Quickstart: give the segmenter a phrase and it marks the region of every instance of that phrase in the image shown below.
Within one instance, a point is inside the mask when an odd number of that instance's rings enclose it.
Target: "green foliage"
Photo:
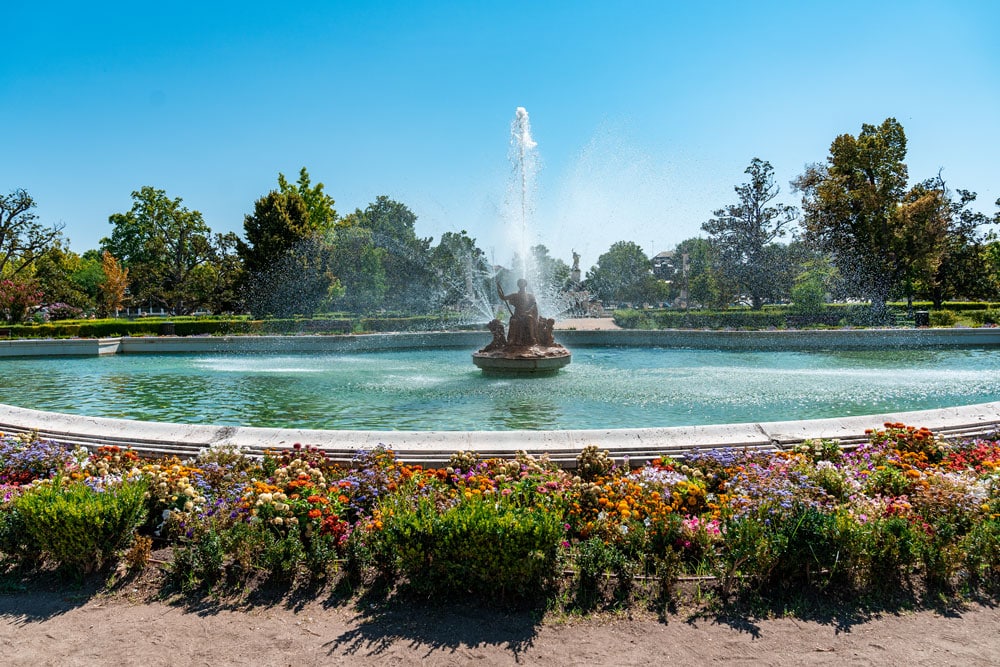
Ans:
[[[626,601],[631,588],[632,578],[639,572],[639,564],[634,560],[616,543],[608,543],[599,538],[591,538],[580,543],[576,550],[577,582],[576,602],[582,609],[590,609],[601,596],[601,583],[607,573],[616,577],[615,597],[620,601]]]
[[[612,245],[608,251],[600,256],[597,265],[587,272],[586,279],[588,290],[607,303],[622,302],[661,302],[668,296],[665,284],[652,275],[652,263],[639,246],[632,242],[621,241]]]
[[[101,240],[102,248],[121,261],[129,271],[129,288],[134,299],[141,305],[154,304],[167,308],[176,315],[196,311],[205,300],[205,294],[197,287],[198,267],[212,260],[214,251],[209,229],[200,212],[190,210],[181,204],[181,198],[169,199],[165,191],[146,186],[132,193],[133,205],[129,212],[113,214],[108,220],[114,227],[110,237]]]
[[[853,294],[870,299],[875,317],[879,319],[890,296],[899,291],[912,295],[916,283],[931,280],[941,262],[948,223],[948,208],[943,188],[927,182],[906,190],[908,175],[905,159],[907,144],[903,127],[893,118],[888,118],[879,126],[864,124],[857,137],[847,134],[840,135],[832,143],[826,165],[813,165],[794,182],[795,187],[804,193],[803,204],[806,239],[830,257]]]
[[[796,503],[790,510],[780,511],[775,507],[763,506],[750,515],[726,524],[721,560],[725,580],[729,587],[736,583],[751,590],[792,590],[802,587],[823,588],[842,575],[841,565],[843,540],[836,515]]]
[[[991,308],[986,310],[977,310],[968,312],[968,316],[971,321],[979,326],[990,325],[996,325],[1000,324],[1000,309],[995,309]]]
[[[877,593],[884,593],[898,589],[909,572],[920,559],[922,536],[909,521],[902,517],[890,516],[862,522],[844,522],[844,528],[849,541],[846,556],[849,560],[854,582],[859,590],[870,590]]]
[[[931,326],[946,327],[954,326],[957,321],[957,315],[954,311],[948,310],[934,310],[929,313],[929,317]]]
[[[41,556],[41,548],[32,538],[28,530],[23,513],[11,504],[0,508],[0,551],[8,563],[27,569],[36,564]]]
[[[961,550],[964,554],[964,564],[970,579],[969,583],[975,589],[982,589],[991,593],[1000,592],[1000,520],[994,519],[989,519],[977,523],[962,541]]]
[[[144,521],[146,509],[145,499],[146,487],[145,482],[123,482],[119,485],[107,486],[98,491],[81,482],[62,483],[57,482],[33,487],[15,500],[14,506],[21,515],[28,545],[33,545],[70,571],[84,573],[98,569],[111,560],[117,550],[125,546],[132,539],[135,529]]]
[[[724,311],[698,310],[652,310],[616,310],[613,315],[616,324],[625,329],[751,329],[782,328],[786,326],[787,317],[784,310],[769,310],[753,311],[746,309],[736,309]]]
[[[715,211],[714,218],[702,224],[717,252],[720,268],[739,293],[749,297],[754,310],[759,310],[764,302],[780,296],[781,287],[778,283],[783,273],[789,270],[786,253],[776,245],[777,240],[785,235],[798,216],[797,208],[788,205],[772,203],[781,190],[775,181],[773,168],[769,162],[754,158],[744,173],[750,175],[750,182],[734,187],[740,202]]]
[[[237,252],[243,263],[243,278],[247,305],[255,316],[282,316],[312,314],[340,294],[340,285],[332,271],[333,249],[327,233],[312,226],[308,206],[300,194],[293,189],[283,192],[273,191],[256,201],[253,214],[246,216],[244,223],[245,241],[238,241]]]
[[[544,593],[555,574],[557,548],[563,533],[560,514],[550,510],[518,506],[511,503],[477,499],[465,500],[453,507],[441,511],[431,500],[421,499],[414,507],[398,508],[386,518],[383,537],[390,551],[396,554],[398,567],[413,592],[430,597],[462,597],[471,594],[485,600],[515,602],[534,598]]]

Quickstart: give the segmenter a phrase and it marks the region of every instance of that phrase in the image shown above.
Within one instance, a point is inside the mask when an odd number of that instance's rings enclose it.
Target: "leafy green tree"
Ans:
[[[338,224],[335,237],[332,264],[333,273],[337,276],[343,289],[341,295],[334,300],[332,307],[354,313],[367,313],[379,309],[384,303],[388,286],[384,263],[386,254],[385,250],[376,246],[371,230],[353,223],[354,217],[342,224]]]
[[[169,199],[164,190],[146,186],[132,193],[133,205],[129,212],[112,214],[108,220],[114,227],[110,237],[102,239],[102,248],[117,258],[129,269],[131,294],[139,304],[160,305],[174,314],[185,314],[198,309],[205,302],[205,295],[197,290],[197,268],[212,258],[213,250],[209,229],[199,211],[192,211],[183,206],[181,198]]]
[[[325,193],[323,183],[311,184],[311,180],[306,167],[302,167],[297,181],[295,185],[290,184],[283,174],[279,173],[278,177],[279,191],[284,194],[295,193],[301,197],[306,207],[309,226],[315,231],[325,233],[331,232],[339,218],[335,206],[335,200]]]
[[[773,168],[770,163],[755,157],[745,171],[751,181],[735,187],[739,202],[714,211],[714,218],[701,225],[716,248],[720,271],[726,275],[740,293],[749,297],[753,309],[758,310],[775,291],[775,277],[783,268],[781,263],[784,253],[771,247],[777,240],[785,235],[798,216],[796,207],[773,202],[781,190],[775,181]]]
[[[436,277],[437,290],[440,297],[439,306],[445,309],[464,311],[477,307],[484,310],[483,315],[488,315],[487,311],[494,312],[496,303],[493,270],[484,253],[476,244],[476,240],[463,231],[457,232],[445,232],[431,252],[430,263]]]
[[[353,220],[358,226],[371,231],[374,246],[385,251],[382,262],[386,279],[386,292],[383,309],[406,312],[426,312],[428,299],[434,289],[435,277],[430,261],[430,238],[419,238],[415,232],[416,216],[406,205],[384,196],[380,196],[363,211],[357,210],[353,215]]]
[[[620,241],[613,244],[608,251],[598,258],[598,263],[586,273],[586,286],[589,291],[605,302],[628,302],[633,303],[656,302],[666,298],[667,292],[666,284],[652,275],[652,262],[635,242]]]
[[[826,258],[820,256],[805,262],[800,273],[796,276],[791,291],[792,308],[799,313],[810,314],[822,311],[826,303],[828,294],[832,292],[836,279],[836,271]]]
[[[894,118],[888,118],[879,126],[864,124],[857,138],[847,133],[838,137],[832,143],[826,165],[812,165],[793,183],[803,194],[804,226],[807,240],[829,256],[855,294],[870,299],[874,320],[885,320],[886,303],[891,296],[912,287],[918,278],[936,270],[939,263],[947,225],[942,214],[942,194],[919,186],[907,192],[906,139],[904,129]]]
[[[674,260],[666,269],[662,277],[669,283],[668,297],[677,305],[690,305],[714,308],[725,308],[735,297],[733,289],[719,272],[716,249],[708,239],[696,237],[682,241],[674,250]]]
[[[306,203],[300,195],[294,192],[273,191],[256,201],[253,213],[245,217],[244,230],[246,241],[240,240],[236,250],[243,263],[243,283],[246,302],[252,313],[258,316],[288,316],[296,314],[312,314],[339,295],[340,286],[332,271],[333,259],[332,247],[325,234],[314,229],[310,222]]]
[[[44,294],[47,303],[64,303],[85,311],[93,310],[96,304],[93,293],[78,278],[85,273],[87,263],[84,258],[64,246],[60,240],[56,240],[48,250],[38,257],[34,264],[32,273],[35,280]]]
[[[920,295],[931,299],[939,309],[945,300],[958,298],[991,300],[997,297],[1000,285],[988,270],[988,256],[985,251],[988,238],[985,228],[995,221],[982,212],[974,211],[970,208],[977,198],[976,193],[960,189],[953,194],[947,188],[940,176],[925,184],[927,188],[942,191],[947,201],[948,227],[941,260],[932,279],[921,284]]]
[[[245,305],[242,293],[243,275],[243,264],[237,250],[240,239],[233,231],[225,234],[215,234],[212,255],[208,261],[197,268],[193,280],[198,286],[198,291],[205,296],[204,306],[214,314],[235,313],[244,312]]]
[[[100,293],[99,286],[105,277],[102,267],[102,257],[100,252],[94,248],[86,251],[81,255],[79,264],[69,278],[78,288],[96,306]]]
[[[46,227],[37,222],[37,216],[32,210],[36,205],[32,197],[23,189],[16,189],[6,195],[0,196],[0,277],[13,277],[27,270],[59,240],[61,235],[62,225]]]

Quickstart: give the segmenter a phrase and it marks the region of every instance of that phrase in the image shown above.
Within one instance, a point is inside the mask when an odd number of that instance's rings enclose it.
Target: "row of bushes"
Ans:
[[[422,331],[446,329],[483,328],[477,324],[470,324],[461,318],[445,316],[415,316],[411,317],[383,317],[250,320],[246,318],[218,319],[182,318],[161,319],[157,318],[68,321],[31,325],[15,325],[0,328],[0,335],[13,338],[61,338],[80,337],[84,338],[130,336],[167,335],[189,336],[200,335],[287,334],[311,333],[336,334],[400,331]]]
[[[754,329],[853,326],[870,326],[875,324],[910,325],[916,324],[906,307],[890,306],[889,319],[882,323],[872,322],[870,309],[866,306],[851,304],[830,304],[820,312],[807,313],[799,312],[789,307],[773,306],[754,311],[748,309],[712,310],[614,310],[615,323],[624,328],[635,329]],[[962,317],[976,326],[993,325],[1000,323],[1000,309],[986,308],[986,304],[979,304],[980,308],[961,308],[970,304],[959,304],[960,308],[949,308],[929,311],[929,322],[931,326],[954,326]]]
[[[875,593],[891,596],[922,588],[938,595],[1000,592],[1000,440],[989,438],[949,445],[926,430],[888,423],[855,452],[844,452],[835,441],[812,441],[784,453],[719,450],[630,469],[592,446],[583,449],[572,473],[521,453],[513,460],[479,460],[475,454],[457,451],[446,470],[404,465],[383,449],[359,453],[352,468],[328,463],[322,452],[305,446],[254,461],[227,447],[208,450],[194,461],[141,461],[133,452],[104,447],[92,453],[26,437],[0,439],[0,481],[6,484],[0,511],[0,549],[8,572],[57,566],[78,574],[122,559],[137,568],[147,559],[152,539],[172,547],[168,581],[186,592],[219,592],[264,581],[288,586],[343,577],[355,586],[395,586],[421,596],[518,604],[561,593],[580,608],[591,608],[610,596],[627,604],[636,574],[658,583],[660,602],[667,600],[681,575],[715,576],[720,595],[810,592],[844,601]],[[605,589],[606,574],[617,580],[612,592]]]

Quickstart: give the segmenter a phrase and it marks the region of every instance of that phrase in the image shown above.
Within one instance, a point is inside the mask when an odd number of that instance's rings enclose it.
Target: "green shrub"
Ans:
[[[146,484],[142,482],[127,482],[97,490],[81,482],[62,484],[57,482],[32,488],[14,501],[14,507],[22,515],[26,538],[41,551],[69,570],[80,574],[98,569],[110,561],[117,550],[127,545],[133,537],[135,529],[144,521]]]
[[[576,604],[583,609],[591,609],[602,596],[602,583],[605,575],[610,574],[616,578],[614,596],[617,602],[627,602],[632,586],[633,577],[638,573],[640,565],[626,551],[616,544],[606,542],[600,538],[591,538],[580,543],[576,550],[577,581]]]
[[[952,326],[957,322],[957,314],[951,310],[932,310],[929,314],[929,318],[931,326],[947,327]]]
[[[36,565],[41,555],[41,550],[38,544],[32,539],[25,522],[24,515],[12,504],[0,509],[0,551],[8,564],[20,567],[29,568]]]
[[[816,589],[822,589],[843,575],[844,536],[838,523],[837,515],[803,505],[796,505],[790,510],[782,511],[764,506],[754,514],[728,523],[725,532],[721,558],[724,578],[730,586],[737,577],[743,577],[742,585],[752,590],[793,590],[806,586]]]
[[[991,308],[982,310],[970,311],[966,314],[972,323],[980,326],[987,325],[995,325],[1000,324],[1000,310]]]
[[[860,590],[870,590],[881,593],[897,590],[908,577],[912,569],[920,559],[923,537],[908,520],[902,517],[885,517],[863,522],[852,521],[845,525],[845,530],[850,532],[850,546],[848,554],[854,580]]]
[[[990,593],[1000,592],[1000,521],[993,519],[980,522],[962,539],[961,550],[964,554],[964,565],[969,578],[970,586],[974,589],[981,589]]]
[[[509,503],[474,498],[440,511],[431,500],[421,499],[415,507],[397,508],[385,519],[383,537],[390,552],[395,552],[398,569],[407,578],[410,589],[417,594],[436,597],[476,595],[487,601],[504,602],[522,601],[541,595],[555,575],[557,550],[563,531],[560,514],[550,509],[521,507]]]
[[[184,592],[192,592],[202,587],[210,587],[223,577],[225,556],[222,537],[215,529],[202,531],[195,537],[174,547],[169,571],[171,577]]]

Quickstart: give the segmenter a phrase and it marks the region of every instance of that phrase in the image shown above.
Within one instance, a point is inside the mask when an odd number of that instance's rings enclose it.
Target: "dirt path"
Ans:
[[[502,613],[474,609],[452,610],[407,606],[362,608],[325,605],[322,599],[236,610],[210,605],[199,609],[154,602],[48,593],[22,593],[0,595],[0,664],[11,666],[66,665],[135,665],[145,667],[211,665],[267,665],[303,667],[332,664],[371,665],[511,665],[515,664],[568,665],[726,664],[731,665],[1000,665],[1000,608],[974,605],[952,613],[925,611],[889,614],[863,621],[817,622],[786,619],[731,623],[672,616],[666,624],[651,616],[537,619],[533,613]]]

